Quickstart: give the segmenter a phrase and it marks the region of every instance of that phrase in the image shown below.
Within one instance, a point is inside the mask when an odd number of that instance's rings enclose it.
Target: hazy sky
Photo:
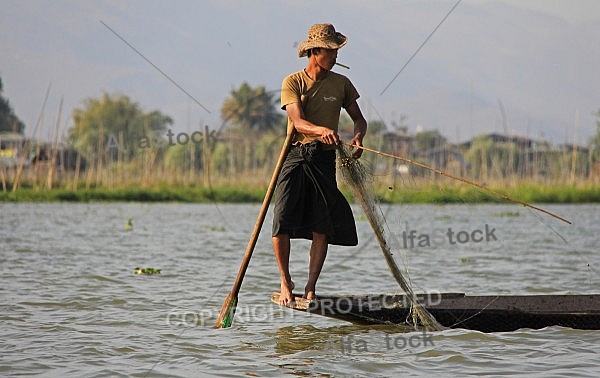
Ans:
[[[64,98],[62,131],[72,126],[71,112],[88,97],[99,97],[103,91],[126,94],[148,111],[157,109],[175,119],[174,131],[221,128],[220,105],[231,89],[245,81],[278,92],[283,76],[302,68],[307,60],[297,58],[295,44],[305,38],[308,27],[315,22],[331,22],[350,39],[337,58],[352,70],[335,69],[350,77],[361,94],[360,106],[369,119],[383,118],[387,125],[404,113],[409,130],[437,128],[453,142],[486,132],[504,132],[500,103],[506,111],[508,132],[563,143],[585,143],[595,132],[594,112],[600,109],[600,22],[600,1],[563,1],[463,0],[406,68],[382,95],[382,91],[450,10],[457,1],[206,1],[3,1],[0,16],[0,76],[4,83],[4,94],[27,125],[26,134],[32,134],[48,84],[52,85],[39,136],[48,140],[56,121],[60,99]],[[102,22],[111,28],[209,110],[203,109],[109,30]]]

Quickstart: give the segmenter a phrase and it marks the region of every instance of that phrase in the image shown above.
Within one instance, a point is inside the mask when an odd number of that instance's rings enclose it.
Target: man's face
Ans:
[[[331,70],[336,62],[337,55],[338,51],[337,49],[331,49],[321,48],[319,53],[315,57],[319,66],[327,70]]]

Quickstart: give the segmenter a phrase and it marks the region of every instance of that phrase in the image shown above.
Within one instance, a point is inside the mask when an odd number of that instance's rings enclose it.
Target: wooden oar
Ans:
[[[277,182],[278,177],[280,173],[285,160],[289,151],[294,134],[294,128],[288,130],[286,138],[274,171],[255,225],[245,252],[238,274],[231,291],[226,298],[224,302],[215,326],[217,328],[227,328],[231,326],[236,309],[238,296],[244,276],[248,266],[258,238]]]

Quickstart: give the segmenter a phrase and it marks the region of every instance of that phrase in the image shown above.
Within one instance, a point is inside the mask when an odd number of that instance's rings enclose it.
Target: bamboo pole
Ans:
[[[57,119],[55,127],[54,134],[50,163],[48,168],[47,179],[47,188],[52,190],[53,182],[53,178],[55,170],[56,160],[57,162],[58,146],[58,137],[62,112],[63,102],[64,98],[61,97]]]
[[[573,139],[573,146],[571,152],[571,158],[570,181],[570,185],[574,185],[575,183],[576,170],[577,158],[577,139],[579,119],[579,112],[576,108],[575,117],[575,123]]]
[[[241,263],[237,276],[232,289],[226,298],[223,304],[215,326],[217,328],[227,328],[231,326],[237,305],[238,296],[242,283],[244,277],[265,219],[269,204],[273,195],[279,175],[292,143],[294,133],[294,129],[287,130],[287,135],[265,196],[257,219],[252,233]]]
[[[12,192],[16,192],[20,184],[21,179],[24,168],[25,162],[28,156],[28,152],[30,148],[30,144],[28,140],[23,144],[22,149],[23,153],[20,160],[18,168],[16,172],[15,177],[13,184]],[[43,119],[45,109],[49,95],[51,87],[51,82],[48,87],[43,101],[41,110],[32,135],[32,139],[36,135],[39,127]]]

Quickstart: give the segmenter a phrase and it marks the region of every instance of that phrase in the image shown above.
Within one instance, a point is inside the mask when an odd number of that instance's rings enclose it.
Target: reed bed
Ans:
[[[79,154],[65,155],[63,146],[55,137],[45,153],[47,160],[22,159],[15,164],[7,165],[0,160],[0,201],[111,201],[252,202],[261,202],[274,168],[277,153],[283,140],[281,135],[272,133],[242,137],[233,134],[222,138],[212,146],[199,146],[191,145],[139,150],[132,158],[119,154],[115,157],[105,153],[88,154],[86,160]],[[447,160],[441,170],[469,179],[524,202],[539,203],[581,203],[600,202],[600,163],[575,151],[544,155],[528,162],[511,163],[517,168],[510,170],[500,158],[480,159],[480,155],[468,150],[463,153],[469,165],[459,165],[456,160]],[[391,203],[501,203],[505,201],[483,191],[419,169],[401,170],[397,162],[365,151],[361,160],[372,176],[375,193],[380,201]],[[394,146],[378,143],[375,137],[365,142],[383,150],[405,155],[427,164],[433,163]],[[43,156],[40,147],[25,145],[23,149],[36,150],[36,156]],[[342,191],[349,195],[349,190],[339,179]],[[100,144],[96,150],[105,151]]]
[[[53,172],[52,189],[48,189],[48,168],[44,166],[30,167],[24,170],[17,190],[12,192],[16,169],[0,168],[0,201],[147,201],[151,202],[164,201],[191,202],[261,202],[268,184],[268,166],[259,171],[239,172],[234,175],[227,174],[207,175],[200,171],[185,172],[155,166],[153,170],[147,170],[135,163],[119,166],[113,165],[93,168],[79,172],[57,169]],[[384,203],[432,203],[436,204],[483,203],[504,203],[503,199],[469,186],[444,179],[381,176],[374,178],[373,186],[378,199]],[[583,179],[572,185],[562,180],[539,180],[529,179],[516,182],[497,180],[486,183],[489,188],[525,202],[536,203],[600,203],[600,186],[591,180]],[[340,188],[351,200],[350,189],[340,181]]]

